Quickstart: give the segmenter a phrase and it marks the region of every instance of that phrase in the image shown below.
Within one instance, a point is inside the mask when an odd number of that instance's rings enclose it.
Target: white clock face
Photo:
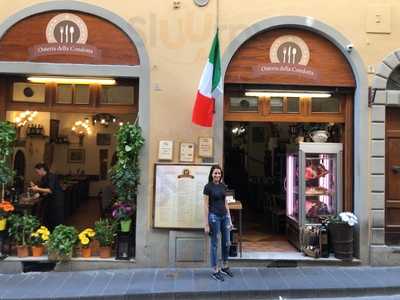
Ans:
[[[204,6],[208,4],[209,0],[194,0],[194,3],[199,6]]]

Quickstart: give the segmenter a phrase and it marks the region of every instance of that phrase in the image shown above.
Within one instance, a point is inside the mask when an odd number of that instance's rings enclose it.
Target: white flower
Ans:
[[[343,212],[339,214],[340,219],[344,222],[348,224],[349,226],[353,226],[358,223],[358,219],[357,218],[353,213],[349,212]]]

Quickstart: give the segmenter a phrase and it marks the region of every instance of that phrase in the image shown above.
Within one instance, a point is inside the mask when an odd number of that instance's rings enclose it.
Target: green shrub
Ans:
[[[9,224],[9,233],[12,238],[16,241],[17,245],[25,245],[30,244],[31,233],[32,233],[40,226],[40,222],[35,216],[29,215],[23,215],[13,214],[8,218]]]
[[[95,227],[96,235],[96,240],[98,240],[101,247],[111,246],[114,242],[115,236],[116,236],[117,226],[118,225],[114,220],[108,219],[100,219],[99,221],[95,222],[94,229]]]
[[[50,238],[48,243],[48,247],[49,251],[54,253],[60,259],[67,259],[72,257],[73,249],[77,242],[78,236],[77,230],[71,226],[62,225],[58,225],[53,231],[50,235]]]

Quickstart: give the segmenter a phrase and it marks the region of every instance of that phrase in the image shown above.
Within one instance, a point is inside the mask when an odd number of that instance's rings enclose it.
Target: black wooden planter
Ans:
[[[334,252],[335,257],[342,260],[351,261],[353,258],[353,227],[345,223],[329,223],[328,230],[329,230],[330,244]]]

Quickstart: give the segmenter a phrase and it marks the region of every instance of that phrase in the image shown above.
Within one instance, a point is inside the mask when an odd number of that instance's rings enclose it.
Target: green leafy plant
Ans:
[[[111,180],[115,187],[118,198],[121,201],[136,203],[137,188],[140,182],[139,152],[144,144],[144,139],[142,135],[141,129],[138,125],[126,123],[120,127],[117,133],[117,149],[116,151],[118,160],[111,170],[110,169]]]
[[[4,194],[4,185],[11,181],[13,177],[14,173],[11,168],[8,159],[13,150],[13,144],[16,138],[16,131],[14,125],[11,123],[3,120],[0,124],[0,184],[2,184],[2,198]]]
[[[66,259],[71,258],[74,247],[77,243],[78,235],[77,231],[74,227],[70,226],[62,225],[62,224],[55,227],[55,228],[51,234],[48,243],[48,247],[49,251],[53,252],[60,259]]]
[[[23,215],[13,214],[8,218],[9,224],[9,233],[14,239],[19,246],[24,246],[31,243],[31,234],[40,226],[40,222],[35,216],[29,215]]]
[[[94,229],[95,227],[96,235],[96,240],[98,240],[101,247],[105,247],[110,246],[114,243],[114,241],[116,234],[117,228],[117,224],[114,220],[108,219],[100,219],[99,221],[95,222]]]

